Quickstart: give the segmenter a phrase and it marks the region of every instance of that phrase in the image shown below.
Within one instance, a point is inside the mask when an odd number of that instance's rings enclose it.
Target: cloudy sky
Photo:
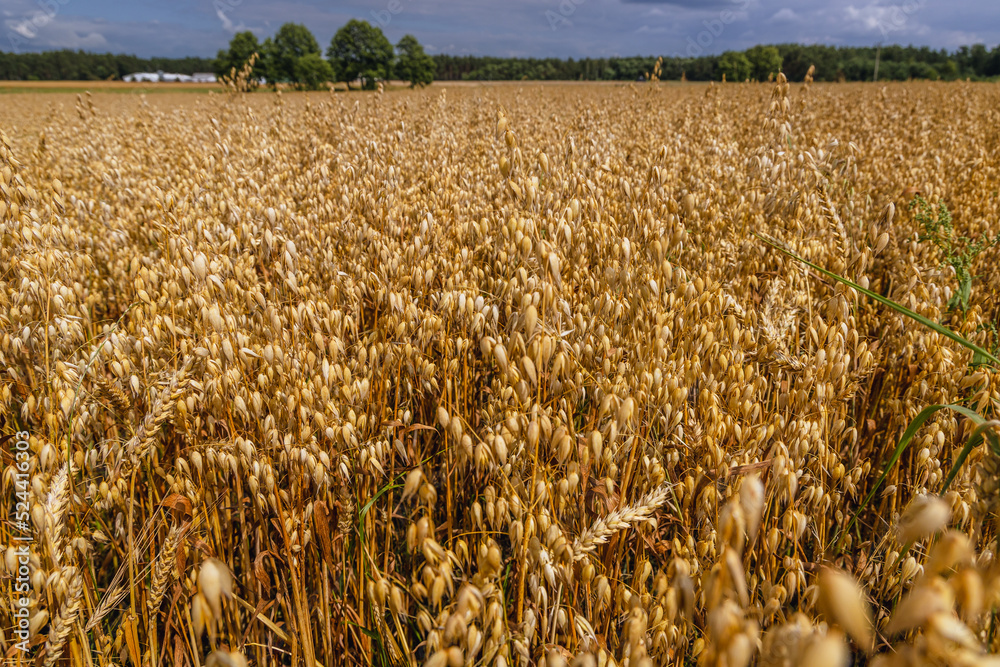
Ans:
[[[250,29],[263,39],[288,20],[303,23],[311,29],[324,49],[338,27],[353,17],[379,24],[393,43],[408,32],[416,36],[431,53],[556,57],[699,54],[746,48],[759,43],[797,42],[842,45],[871,45],[877,42],[922,45],[949,49],[980,42],[992,47],[1000,41],[1000,3],[996,0],[627,0],[348,0],[333,2],[298,0],[0,0],[0,51],[34,51],[63,48],[153,56],[214,56],[235,31]]]

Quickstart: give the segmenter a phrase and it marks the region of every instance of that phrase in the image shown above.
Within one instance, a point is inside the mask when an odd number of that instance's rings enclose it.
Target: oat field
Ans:
[[[778,83],[703,85],[456,85],[379,93],[11,94],[0,98],[0,350],[4,519],[0,650],[9,664],[94,666],[573,665],[999,665],[1000,564],[996,559],[1000,463],[994,432],[1000,410],[1000,270],[1000,86],[968,83],[816,84]]]

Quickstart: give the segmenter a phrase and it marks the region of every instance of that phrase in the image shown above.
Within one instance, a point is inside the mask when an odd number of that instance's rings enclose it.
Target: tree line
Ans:
[[[779,44],[692,58],[662,57],[660,80],[720,81],[725,73],[728,81],[751,79],[766,80],[769,74],[781,69],[791,81],[802,81],[811,66],[815,66],[813,77],[815,81],[871,81],[875,75],[876,47],[840,47],[819,45]],[[437,66],[436,80],[629,80],[646,79],[653,70],[657,56],[568,59],[548,58],[502,58],[486,56],[456,56],[431,55]],[[952,52],[912,46],[883,46],[878,54],[878,80],[933,79],[965,79],[984,80],[1000,76],[1000,44],[989,51],[983,43],[959,48]]]
[[[252,72],[253,81],[317,90],[334,81],[371,88],[384,79],[398,79],[422,86],[434,80],[646,80],[655,67],[656,57],[567,58],[507,58],[484,56],[427,55],[416,38],[407,34],[394,47],[378,27],[361,20],[351,20],[334,35],[324,54],[312,33],[302,24],[287,23],[261,43],[251,31],[239,32],[215,58],[139,58],[128,55],[98,54],[67,50],[18,54],[0,52],[0,80],[85,80],[118,79],[131,72],[161,70],[186,74],[209,71],[225,77],[240,69],[253,53],[258,53]],[[780,69],[792,80],[802,80],[812,65],[815,81],[872,81],[877,59],[879,80],[934,79],[988,79],[1000,76],[1000,44],[989,50],[984,44],[967,45],[952,51],[910,46],[858,47],[788,44],[778,44],[697,57],[663,57],[659,80],[765,80]]]
[[[213,72],[214,59],[197,57],[175,58],[140,58],[133,55],[88,53],[83,51],[58,50],[35,53],[12,53],[0,51],[0,80],[30,81],[35,80],[75,80],[79,81],[118,80],[129,73],[163,71],[190,75],[197,72]]]

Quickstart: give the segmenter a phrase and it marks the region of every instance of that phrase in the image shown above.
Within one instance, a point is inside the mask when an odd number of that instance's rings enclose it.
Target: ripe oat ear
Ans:
[[[943,499],[933,496],[923,495],[915,498],[900,517],[897,527],[897,533],[900,544],[907,544],[929,536],[943,529],[948,523],[951,517],[951,509]]]
[[[862,591],[855,580],[844,572],[827,567],[819,574],[819,599],[820,605],[829,621],[838,625],[846,631],[864,651],[871,650],[873,640],[873,625],[870,609]]]

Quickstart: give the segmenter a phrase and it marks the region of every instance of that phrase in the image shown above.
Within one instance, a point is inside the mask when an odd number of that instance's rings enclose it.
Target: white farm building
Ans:
[[[189,75],[159,71],[154,73],[150,72],[140,72],[124,75],[123,80],[127,82],[182,82],[213,83],[217,80],[215,75],[211,73],[196,73]]]

